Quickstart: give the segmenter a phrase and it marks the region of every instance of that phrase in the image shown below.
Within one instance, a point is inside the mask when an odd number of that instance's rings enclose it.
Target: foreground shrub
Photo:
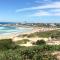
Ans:
[[[47,43],[43,40],[37,40],[36,45],[43,45]]]
[[[13,51],[11,48],[10,50],[6,50],[6,51],[0,51],[0,60],[57,60],[55,56],[51,55],[51,53],[48,52],[46,53],[46,51],[42,52],[39,49],[31,48],[30,47],[28,48],[25,47],[26,48],[14,49]],[[30,48],[30,49],[29,48]]]
[[[59,50],[60,45],[58,46],[52,46],[46,45],[42,44],[44,45],[40,45],[29,47],[25,47],[21,46],[23,47],[15,45],[15,43],[10,39],[4,39],[0,41],[0,49],[3,49],[4,47],[4,50],[0,50],[0,60],[57,60],[55,56],[51,55],[52,54],[48,52],[55,50],[53,51],[58,50]],[[40,43],[41,43],[41,42],[40,41]],[[54,48],[53,49],[53,47],[54,47]],[[57,47],[58,47],[58,48],[57,49]]]
[[[0,40],[0,49],[14,49],[16,46],[14,42],[13,43],[12,39],[4,39]]]

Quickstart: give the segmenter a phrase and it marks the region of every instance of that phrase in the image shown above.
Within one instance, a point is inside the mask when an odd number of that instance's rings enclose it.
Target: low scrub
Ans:
[[[1,39],[0,42],[0,50],[3,49],[14,49],[16,46],[14,42],[13,43],[12,39]]]
[[[47,51],[47,53],[45,50],[41,50],[41,48],[37,47],[23,47],[21,48],[20,48],[12,50],[12,49],[4,51],[0,51],[0,60],[57,60],[55,56],[51,55],[52,54]]]
[[[37,41],[32,43],[32,44],[37,45],[46,45],[46,42],[43,40],[37,40]]]
[[[22,39],[24,40],[20,40],[15,43],[20,44],[25,44],[30,41],[27,39]]]
[[[60,45],[54,45],[56,46],[50,45],[52,46],[48,45],[45,45],[45,41],[41,40],[39,40],[35,43],[37,43],[37,46],[26,47],[20,46],[18,46],[14,43],[16,42],[14,42],[10,39],[2,39],[4,40],[0,40],[0,60],[57,60],[55,55],[54,57],[51,53],[54,51],[60,51]],[[30,41],[28,40],[22,40],[25,41]],[[41,45],[40,46],[40,44],[41,44]],[[2,49],[2,50],[1,51],[1,49]],[[3,51],[3,49],[4,49],[4,50]]]
[[[33,37],[42,37],[46,38],[50,37],[55,38],[59,38],[60,36],[60,31],[56,30],[52,30],[54,31],[50,31],[40,32],[36,32],[28,35],[26,36],[30,38]]]

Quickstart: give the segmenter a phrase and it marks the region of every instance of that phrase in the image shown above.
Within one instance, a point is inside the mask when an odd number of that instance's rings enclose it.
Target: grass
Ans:
[[[20,40],[15,43],[18,44],[25,44],[30,41],[27,39],[22,39],[24,40]]]
[[[47,38],[52,36],[52,34],[55,38],[59,38],[60,36],[60,31],[54,30],[53,31],[41,32],[37,32],[27,35],[28,38],[35,37],[42,37]]]
[[[0,51],[2,48],[2,50],[6,49],[4,50],[9,49],[15,49],[17,45],[11,40],[13,39],[1,39],[0,42]]]
[[[0,40],[0,48],[1,46],[0,51],[0,60],[57,60],[55,56],[54,56],[50,53],[48,52],[52,51],[50,52],[55,51],[60,51],[60,45],[55,46],[51,45],[53,46],[47,45],[40,45],[29,47],[17,46],[17,44],[14,44],[16,43],[11,40],[13,39],[2,39],[4,40]],[[25,39],[27,40],[21,40],[26,43],[26,42],[30,40]],[[21,43],[21,42],[20,41],[20,43]]]

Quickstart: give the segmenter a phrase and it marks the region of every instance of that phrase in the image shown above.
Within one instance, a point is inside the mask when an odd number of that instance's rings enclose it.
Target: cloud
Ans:
[[[60,16],[60,12],[50,13],[52,12],[44,11],[39,11],[37,12],[36,12],[30,16],[33,16],[31,17],[36,16]]]
[[[35,13],[30,16],[44,16],[51,15],[47,12],[45,11],[39,11]]]
[[[60,2],[54,2],[52,3],[40,6],[27,8],[19,9],[16,10],[16,12],[22,12],[25,11],[23,12],[27,11],[38,10],[36,12],[29,16],[60,16]],[[49,11],[46,10],[47,8],[48,10]]]
[[[40,6],[27,8],[19,9],[16,10],[16,12],[20,12],[25,11],[34,10],[38,9],[36,10],[41,9],[49,9],[47,8],[51,9],[55,9],[53,8],[58,9],[60,9],[60,2],[55,2],[53,3],[52,3]]]

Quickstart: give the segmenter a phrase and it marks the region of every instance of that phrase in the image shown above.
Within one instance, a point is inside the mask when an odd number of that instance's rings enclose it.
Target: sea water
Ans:
[[[19,28],[8,26],[0,26],[0,35],[3,35],[15,32],[22,32],[20,33],[24,32],[28,32],[33,30],[30,28],[25,28],[19,27]]]

